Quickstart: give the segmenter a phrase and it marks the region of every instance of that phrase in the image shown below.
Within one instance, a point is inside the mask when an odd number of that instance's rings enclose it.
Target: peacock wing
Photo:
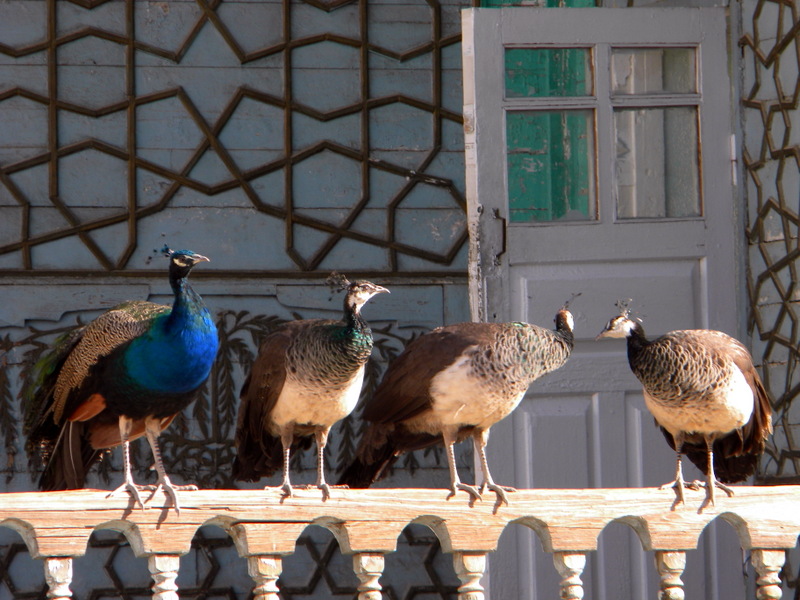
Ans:
[[[721,459],[725,458],[742,457],[739,462],[745,461],[744,466],[738,469],[732,468],[734,481],[741,481],[754,472],[757,465],[757,458],[763,451],[768,437],[772,432],[772,406],[767,392],[753,363],[750,353],[741,342],[721,332],[704,330],[696,333],[728,360],[732,361],[742,373],[753,393],[754,403],[751,419],[740,429],[715,442],[715,452]],[[748,461],[743,458],[749,455],[756,457]]]
[[[169,313],[171,307],[144,301],[132,301],[117,306],[107,311],[85,326],[79,338],[64,361],[53,389],[53,418],[56,423],[60,423],[66,413],[68,417],[76,408],[70,400],[71,391],[79,388],[89,374],[91,368],[122,345],[147,332],[157,317]]]
[[[54,341],[50,349],[39,358],[31,370],[21,394],[21,407],[23,415],[23,433],[28,436],[39,429],[52,406],[53,392],[60,372],[67,358],[81,338],[87,326],[80,326],[71,329],[60,336]]]
[[[471,347],[475,347],[488,342],[493,337],[492,324],[484,323],[463,323],[437,328],[411,341],[402,354],[391,363],[379,385],[372,396],[365,404],[362,414],[363,418],[374,423],[387,424],[405,421],[431,408],[433,402],[430,394],[430,385],[433,378],[440,372],[452,364]]]
[[[237,453],[233,468],[235,479],[254,481],[265,475],[271,474],[281,463],[280,441],[267,431],[271,416],[284,385],[286,374],[286,351],[293,338],[288,328],[283,327],[268,335],[261,346],[240,393],[240,401],[235,438]]]

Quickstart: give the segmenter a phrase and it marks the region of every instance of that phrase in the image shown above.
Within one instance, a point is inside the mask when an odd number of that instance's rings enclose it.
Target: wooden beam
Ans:
[[[700,510],[706,492],[687,490],[687,503],[673,508],[674,491],[651,488],[633,489],[549,489],[521,490],[510,495],[510,506],[496,506],[493,494],[485,494],[486,500],[471,506],[465,494],[448,499],[446,489],[404,489],[334,490],[332,498],[323,503],[318,490],[296,489],[294,497],[283,499],[278,490],[205,490],[181,493],[181,514],[166,506],[166,496],[158,495],[147,510],[140,510],[127,498],[106,498],[107,491],[85,491],[0,494],[0,524],[20,532],[34,558],[83,556],[93,529],[112,529],[124,533],[137,555],[181,555],[187,553],[196,530],[203,525],[219,525],[232,535],[242,556],[283,555],[293,552],[295,540],[307,525],[320,525],[334,532],[344,553],[384,553],[393,551],[400,532],[410,522],[425,524],[435,532],[447,552],[481,553],[494,550],[504,528],[513,523],[535,529],[547,552],[586,552],[596,550],[598,534],[611,522],[624,522],[636,531],[645,550],[674,551],[694,549],[705,526],[719,516],[734,528],[744,549],[794,549],[800,534],[800,486],[745,487],[735,487],[735,496],[718,498],[717,505]]]

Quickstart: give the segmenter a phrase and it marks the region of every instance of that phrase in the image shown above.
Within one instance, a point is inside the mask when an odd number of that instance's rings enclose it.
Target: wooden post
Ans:
[[[751,560],[758,576],[756,583],[756,598],[759,600],[778,600],[782,597],[782,593],[779,574],[784,564],[786,556],[786,550],[753,549],[751,552]]]
[[[381,600],[382,596],[381,591],[382,588],[379,579],[383,572],[385,560],[383,554],[379,553],[357,553],[353,555],[353,569],[360,582],[358,589],[358,600]]]
[[[180,557],[179,555],[164,554],[153,554],[148,557],[148,568],[153,579],[153,600],[179,600],[177,589],[176,579],[178,574]]]
[[[560,598],[563,600],[581,600],[584,596],[584,591],[581,576],[586,564],[586,557],[585,553],[562,552],[554,552],[553,557],[554,564],[559,574],[562,578],[560,584]]]
[[[259,555],[247,557],[248,565],[248,573],[255,582],[255,586],[253,592],[254,596],[254,600],[279,600],[277,582],[282,570],[282,557],[279,555]]]
[[[456,552],[453,555],[455,571],[457,576],[462,583],[458,590],[458,600],[484,600],[484,589],[480,582],[485,570],[486,564],[486,553]]]
[[[69,586],[72,580],[72,557],[51,557],[44,559],[45,580],[48,587],[47,596],[48,600],[68,600],[72,597],[72,592]]]
[[[656,551],[654,556],[657,571],[660,577],[660,583],[658,596],[658,600],[684,600],[684,595],[683,583],[681,577],[685,568],[686,562],[686,553],[682,551]]]

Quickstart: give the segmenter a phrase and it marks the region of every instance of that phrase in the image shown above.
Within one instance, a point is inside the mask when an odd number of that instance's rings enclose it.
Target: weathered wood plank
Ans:
[[[294,497],[282,499],[278,490],[223,490],[183,492],[181,515],[164,505],[166,498],[158,495],[155,505],[143,511],[124,498],[107,498],[104,491],[78,491],[51,493],[11,493],[0,495],[0,524],[19,531],[35,557],[82,556],[93,529],[100,528],[123,531],[137,554],[185,555],[197,528],[211,523],[230,531],[242,556],[291,554],[296,539],[307,525],[325,526],[335,534],[344,552],[391,552],[402,529],[410,522],[426,524],[438,535],[446,552],[492,552],[504,528],[510,524],[529,526],[538,533],[547,552],[584,552],[596,550],[598,534],[611,522],[619,521],[630,525],[638,534],[645,550],[674,551],[694,549],[704,528],[717,517],[725,519],[737,532],[744,549],[794,549],[800,532],[800,486],[770,487],[737,487],[735,496],[718,499],[718,506],[699,510],[705,494],[701,491],[688,493],[688,504],[672,509],[674,492],[652,488],[634,489],[550,489],[522,490],[512,495],[510,506],[496,506],[492,500],[473,504],[462,494],[448,500],[445,490],[406,489],[336,490],[333,498],[323,503],[317,490],[297,490]]]

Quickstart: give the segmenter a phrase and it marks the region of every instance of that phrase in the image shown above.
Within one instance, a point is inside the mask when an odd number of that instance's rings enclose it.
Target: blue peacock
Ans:
[[[130,301],[110,309],[92,321],[61,336],[33,368],[30,383],[23,392],[24,423],[29,458],[45,464],[38,485],[43,491],[83,488],[88,471],[105,449],[122,445],[124,458],[124,482],[108,496],[128,491],[140,506],[145,507],[139,491],[152,491],[150,498],[162,488],[179,512],[176,489],[196,489],[196,486],[173,486],[164,468],[157,441],[159,435],[183,409],[193,402],[211,370],[218,348],[218,334],[209,312],[201,298],[190,286],[187,277],[194,266],[210,259],[189,250],[172,251],[165,246],[162,251],[169,259],[169,281],[175,296],[172,307],[145,301]],[[138,485],[133,481],[128,442],[145,435],[152,451],[158,477],[156,486]]]

